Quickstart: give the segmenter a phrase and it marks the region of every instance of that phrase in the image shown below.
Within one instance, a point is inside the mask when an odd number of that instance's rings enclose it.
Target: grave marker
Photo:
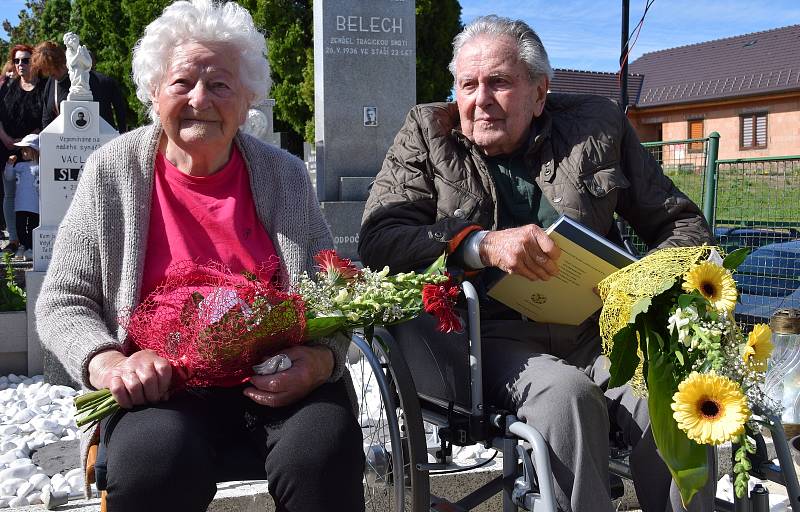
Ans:
[[[357,258],[357,244],[361,217],[369,185],[379,170],[388,149],[416,98],[416,59],[415,4],[414,0],[316,0],[314,4],[315,127],[317,196],[333,233],[337,249],[344,257]]]

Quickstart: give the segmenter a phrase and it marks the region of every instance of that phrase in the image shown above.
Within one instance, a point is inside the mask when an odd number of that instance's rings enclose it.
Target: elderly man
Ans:
[[[449,263],[475,273],[472,280],[481,291],[504,272],[516,273],[533,280],[548,279],[558,272],[559,249],[543,230],[563,213],[613,240],[619,240],[614,221],[615,212],[625,218],[651,248],[705,243],[712,239],[708,227],[696,205],[680,192],[641,146],[631,125],[613,102],[596,96],[547,94],[552,71],[539,36],[524,23],[488,15],[473,22],[454,39],[454,56],[450,68],[455,80],[456,102],[414,106],[395,140],[374,183],[363,218],[359,247],[364,264],[401,271],[423,267],[443,252],[449,252]],[[515,412],[522,419],[542,432],[550,445],[560,510],[612,510],[608,494],[609,417],[635,448],[630,459],[642,509],[660,511],[681,505],[673,489],[670,505],[670,476],[655,452],[651,434],[643,437],[649,422],[645,403],[635,398],[627,387],[602,391],[609,374],[603,365],[596,315],[576,327],[531,322],[484,294],[481,319],[485,401]]]

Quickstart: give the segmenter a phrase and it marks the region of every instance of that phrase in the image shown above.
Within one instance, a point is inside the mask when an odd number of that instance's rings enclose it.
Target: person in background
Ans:
[[[601,96],[548,93],[552,71],[542,41],[526,23],[490,15],[472,21],[453,41],[454,53],[450,68],[454,78],[455,102],[418,105],[411,110],[387,155],[370,191],[359,236],[359,252],[364,264],[376,269],[388,264],[393,272],[423,268],[447,251],[449,265],[468,271],[481,296],[481,320],[483,384],[485,402],[511,412],[543,434],[549,446],[559,511],[612,512],[608,467],[610,422],[622,433],[622,442],[634,448],[629,459],[640,506],[648,512],[682,508],[668,471],[654,448],[646,402],[636,397],[629,386],[607,389],[607,358],[602,357],[597,314],[576,327],[533,322],[486,295],[487,288],[504,273],[514,273],[532,280],[551,280],[558,272],[559,249],[544,230],[563,213],[613,241],[621,241],[615,225],[615,213],[625,219],[650,248],[712,243],[710,230],[697,206],[678,190],[640,143],[635,131],[617,105]],[[692,506],[713,505],[713,481],[702,497],[693,499]]]
[[[14,67],[13,63],[9,62],[5,62],[2,69],[2,73],[0,75],[0,87],[9,79],[14,76]]]
[[[49,77],[46,83],[44,92],[45,104],[43,109],[41,123],[44,128],[59,116],[62,101],[66,100],[71,84],[66,63],[66,57],[63,48],[55,42],[45,41],[38,44],[34,50],[34,64],[44,76]],[[100,115],[120,133],[127,132],[127,106],[119,86],[113,79],[92,69],[89,73],[89,84],[94,100],[98,102]]]
[[[7,181],[16,180],[15,208],[16,229],[20,243],[15,258],[29,261],[33,259],[32,243],[33,231],[39,224],[39,137],[35,134],[30,134],[14,144],[21,149],[19,161],[17,155],[11,155],[5,169],[4,177]]]
[[[287,288],[315,270],[314,255],[334,245],[303,162],[284,151],[240,132],[249,108],[265,102],[270,85],[266,43],[247,10],[234,2],[176,1],[148,26],[134,50],[132,68],[138,98],[149,108],[153,123],[122,135],[94,151],[86,161],[74,197],[57,233],[51,261],[36,306],[37,329],[43,345],[58,357],[72,377],[89,389],[107,388],[125,412],[111,416],[82,436],[83,462],[92,438],[101,440],[99,452],[105,452],[107,505],[112,511],[205,511],[215,494],[217,481],[266,478],[278,511],[311,512],[333,509],[354,512],[364,511],[362,434],[350,399],[352,388],[345,366],[349,338],[340,336],[291,347],[282,352],[292,360],[292,367],[275,375],[251,376],[245,384],[230,388],[190,388],[171,394],[173,367],[152,350],[131,351],[120,320],[169,277],[168,268],[186,261],[223,264],[236,274],[266,267],[261,278]]]
[[[94,53],[90,51],[92,62],[92,69],[90,72],[90,86],[92,83],[92,75],[96,78],[98,93],[94,95],[96,101],[100,102],[101,116],[104,108],[107,110],[112,109],[114,116],[114,122],[108,121],[120,133],[128,132],[127,121],[127,103],[120,86],[116,80],[96,70],[96,59]],[[91,89],[94,91],[94,84]]]
[[[14,75],[5,81],[0,89],[0,162],[6,162],[10,154],[18,154],[18,149],[13,145],[27,135],[39,133],[42,128],[42,112],[44,100],[44,82],[32,65],[33,48],[27,45],[13,45],[9,51],[8,62],[14,66]],[[3,179],[3,213],[9,236],[9,243],[5,250],[16,252],[19,246],[14,217],[14,205],[15,183]]]

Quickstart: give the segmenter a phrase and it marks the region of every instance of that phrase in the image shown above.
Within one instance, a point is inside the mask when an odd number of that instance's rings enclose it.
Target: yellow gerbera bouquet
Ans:
[[[735,488],[738,497],[746,492],[750,465],[747,453],[754,453],[756,447],[747,434],[757,430],[752,410],[770,411],[776,408],[761,391],[772,347],[770,327],[758,323],[746,337],[732,316],[738,296],[733,273],[748,253],[746,249],[735,250],[723,260],[715,247],[662,248],[613,274],[601,282],[598,287],[604,302],[600,323],[605,352],[612,359],[610,388],[631,381],[634,388],[647,396],[653,434],[660,453],[679,487],[685,505],[704,486],[709,476],[704,445],[716,445],[730,441],[740,446],[735,455]]]

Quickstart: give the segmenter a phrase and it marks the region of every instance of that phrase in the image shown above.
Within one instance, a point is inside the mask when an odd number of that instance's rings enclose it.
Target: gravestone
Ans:
[[[332,230],[337,250],[344,257],[357,258],[357,245],[361,219],[370,184],[379,170],[388,149],[416,98],[415,0],[319,0],[314,2],[315,129],[317,195],[321,203],[322,210]]]
[[[50,351],[42,350],[36,329],[29,327],[35,323],[34,308],[45,273],[51,259],[53,246],[59,226],[74,195],[80,174],[89,155],[95,150],[118,135],[115,129],[99,115],[99,103],[93,101],[86,76],[91,65],[90,56],[87,64],[85,47],[81,46],[76,35],[68,32],[63,38],[67,47],[67,61],[72,84],[66,101],[61,102],[58,117],[40,132],[39,190],[40,220],[39,226],[33,230],[33,270],[26,272],[26,285],[28,293],[27,309],[29,326],[28,333],[28,371],[32,374],[44,372],[48,383],[74,385],[73,381]]]
[[[74,195],[80,173],[87,158],[95,150],[118,135],[114,128],[99,115],[99,103],[92,101],[72,101],[68,100],[61,103],[60,115],[40,133],[40,225],[33,232],[34,271],[46,271],[51,258],[53,243],[59,226]]]
[[[273,110],[275,103],[275,99],[267,99],[264,103],[249,109],[246,121],[241,127],[242,131],[255,137],[264,142],[280,147],[280,134],[274,132]]]
[[[304,162],[306,166],[307,171],[309,174],[312,184],[316,188],[316,177],[317,173],[316,160],[316,149],[314,145],[304,142],[303,146],[304,152]]]

